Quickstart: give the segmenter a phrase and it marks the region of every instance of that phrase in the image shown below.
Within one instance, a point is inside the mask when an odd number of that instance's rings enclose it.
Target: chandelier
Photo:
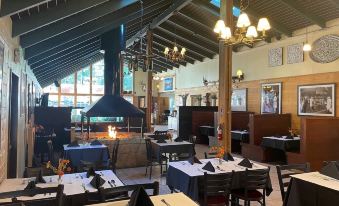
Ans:
[[[164,53],[165,57],[169,60],[173,62],[176,62],[183,61],[185,57],[186,49],[184,48],[183,47],[179,53],[179,50],[177,45],[175,42],[173,49],[171,49],[167,47],[165,48]]]
[[[240,0],[240,14],[238,18],[235,30],[233,36],[230,26],[226,26],[224,20],[218,20],[214,28],[214,32],[218,34],[220,40],[224,41],[225,45],[229,46],[238,45],[242,45],[240,44],[246,45],[252,47],[255,42],[261,41],[267,39],[266,33],[271,27],[267,18],[261,18],[259,19],[257,27],[253,26],[250,21],[248,15],[244,12],[249,5],[249,0],[247,0],[247,4],[245,6],[242,0]],[[258,32],[261,32],[259,37]]]

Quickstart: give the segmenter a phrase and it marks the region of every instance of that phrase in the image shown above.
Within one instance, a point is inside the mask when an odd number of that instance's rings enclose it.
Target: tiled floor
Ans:
[[[121,169],[116,172],[118,176],[125,184],[142,183],[157,181],[159,181],[160,185],[160,194],[170,193],[170,191],[166,184],[166,178],[160,176],[160,167],[156,167],[153,169],[152,180],[145,176],[145,167],[141,167],[139,168]],[[271,165],[270,175],[273,187],[273,191],[270,196],[266,198],[266,205],[271,206],[281,206],[282,204],[276,170],[275,166]],[[196,145],[197,158],[204,158],[204,152],[209,150],[208,146],[204,145]],[[251,203],[251,205],[261,205],[255,203]]]

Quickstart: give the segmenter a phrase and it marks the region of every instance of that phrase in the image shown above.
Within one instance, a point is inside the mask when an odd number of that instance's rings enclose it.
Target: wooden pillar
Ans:
[[[146,125],[148,133],[150,130],[151,132],[151,123],[152,103],[152,81],[153,77],[152,75],[153,65],[152,58],[147,58],[145,62],[147,70],[147,77],[146,96],[146,102],[147,106],[146,113]],[[152,55],[153,43],[153,32],[150,30],[148,30],[147,35],[147,43],[146,52],[147,56]]]
[[[227,152],[231,152],[231,114],[232,116],[231,107],[232,83],[232,47],[226,46],[224,44],[221,40],[219,43],[219,108],[218,106],[219,123],[223,131],[223,139],[222,143],[224,146]],[[233,11],[232,13],[233,5],[233,0],[221,0],[220,14],[220,18],[224,21],[227,26],[233,28]]]

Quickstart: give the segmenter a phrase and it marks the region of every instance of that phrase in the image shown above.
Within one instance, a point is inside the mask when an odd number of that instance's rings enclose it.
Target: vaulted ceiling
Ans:
[[[20,38],[20,44],[24,51],[24,56],[41,85],[46,86],[73,73],[78,70],[103,58],[103,54],[100,53],[100,35],[116,27],[121,24],[125,24],[127,48],[125,52],[131,55],[146,51],[145,46],[140,47],[140,36],[145,36],[148,29],[152,29],[154,33],[153,38],[153,53],[158,57],[154,59],[154,71],[159,72],[187,65],[187,63],[201,62],[205,58],[213,58],[218,52],[218,40],[213,31],[214,24],[219,18],[219,8],[206,0],[142,0],[143,11],[139,0],[1,0],[0,17],[10,16],[13,23],[11,36]],[[292,36],[293,31],[315,24],[322,28],[326,27],[326,22],[339,17],[339,0],[250,0],[250,4],[246,11],[255,24],[260,17],[268,17],[272,27],[269,33],[270,37]],[[185,61],[178,63],[173,63],[166,60],[162,54],[165,47],[173,47],[174,39],[179,47],[185,47],[187,51]],[[239,1],[235,0],[235,6],[239,6]]]

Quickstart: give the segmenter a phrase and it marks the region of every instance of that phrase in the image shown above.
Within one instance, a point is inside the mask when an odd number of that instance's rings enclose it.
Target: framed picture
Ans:
[[[335,107],[336,103],[336,99],[335,94],[336,86],[335,82],[330,84],[308,85],[302,85],[298,86],[298,115],[303,116],[327,116],[334,117],[336,114]]]
[[[246,88],[244,89],[233,89],[232,93],[231,104],[231,110],[234,111],[247,111],[247,90]]]
[[[267,84],[262,84],[261,89],[261,114],[281,114],[281,93],[282,83],[269,83]]]
[[[164,83],[163,81],[164,85],[164,91],[173,91],[174,88],[173,83],[173,77],[168,77],[163,79]]]
[[[277,48],[273,48],[269,49],[268,55],[268,59],[269,67],[273,67],[280,66],[283,64],[283,48],[281,47]]]

